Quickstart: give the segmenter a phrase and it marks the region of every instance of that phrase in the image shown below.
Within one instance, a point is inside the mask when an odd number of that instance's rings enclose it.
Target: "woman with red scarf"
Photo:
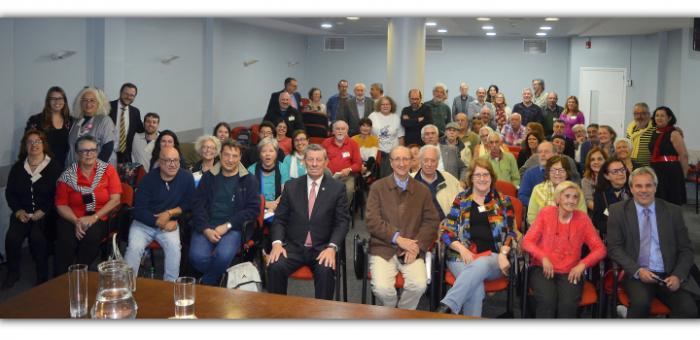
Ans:
[[[688,160],[688,153],[681,132],[675,128],[676,118],[670,108],[663,106],[655,109],[652,120],[657,125],[649,145],[651,152],[651,166],[655,171],[658,177],[658,183],[656,196],[674,204],[681,205],[686,203],[687,199],[686,195],[685,180],[689,169]]]

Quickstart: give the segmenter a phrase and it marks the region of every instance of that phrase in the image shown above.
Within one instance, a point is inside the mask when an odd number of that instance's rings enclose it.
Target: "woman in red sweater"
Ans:
[[[582,273],[585,269],[593,266],[606,256],[606,249],[586,213],[576,210],[581,199],[578,185],[570,181],[565,181],[556,186],[554,193],[554,199],[557,205],[542,208],[523,239],[522,248],[532,256],[532,267],[529,283],[533,290],[536,303],[536,318],[575,318],[582,293],[583,283]],[[585,258],[581,259],[581,250],[584,243],[591,251]]]

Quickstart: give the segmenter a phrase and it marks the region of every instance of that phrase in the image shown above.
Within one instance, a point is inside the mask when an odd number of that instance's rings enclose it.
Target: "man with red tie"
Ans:
[[[330,300],[333,296],[335,283],[336,255],[340,246],[344,245],[349,223],[348,203],[343,183],[323,174],[328,162],[328,157],[325,149],[313,143],[307,147],[303,158],[308,174],[286,182],[270,231],[272,243],[272,249],[268,258],[268,293],[286,294],[289,275],[305,265],[310,267],[313,273],[316,298]]]

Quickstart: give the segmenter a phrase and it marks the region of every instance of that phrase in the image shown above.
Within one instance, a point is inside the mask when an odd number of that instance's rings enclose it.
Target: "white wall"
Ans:
[[[283,89],[285,77],[293,77],[297,79],[300,92],[304,98],[308,89],[304,76],[309,64],[305,56],[305,38],[301,35],[279,32],[217,18],[215,25],[214,36],[214,114],[218,121],[242,121],[252,119],[260,119],[264,116],[271,93]],[[244,61],[249,61],[255,59],[260,61],[247,67],[243,65]],[[290,67],[289,62],[298,64]],[[211,133],[206,128],[205,133]]]
[[[363,82],[367,88],[365,95],[369,96],[369,87],[372,82],[386,83],[387,62],[386,37],[345,37],[345,51],[324,51],[324,36],[308,36],[307,41],[306,55],[304,61],[306,65],[304,79],[302,95],[307,98],[310,87],[317,87],[321,89],[324,102],[333,95],[337,93],[337,84],[339,80],[346,79],[349,83],[349,90],[352,94],[352,88],[355,83]],[[386,93],[394,98],[398,95]]]
[[[0,157],[0,165],[10,164],[13,157],[14,141],[15,120],[18,113],[14,108],[14,86],[15,78],[14,57],[13,48],[0,48],[0,79],[0,112],[0,116],[3,120],[3,124],[0,124]],[[0,19],[0,46],[13,46],[14,40],[14,19]],[[6,183],[0,183],[1,186]]]
[[[694,133],[700,125],[700,114],[698,114],[698,94],[700,91],[700,52],[692,51],[692,31],[689,29],[682,30],[681,47],[681,68],[679,96],[679,104],[677,108],[672,108],[679,121],[678,125],[686,131],[684,138],[687,147],[697,152],[691,154],[690,161],[696,163],[700,158],[700,134]]]
[[[440,81],[448,86],[450,99],[458,95],[460,82],[465,81],[470,85],[470,92],[474,97],[477,87],[487,88],[492,84],[497,85],[511,107],[522,100],[521,92],[524,87],[531,87],[532,78],[545,79],[546,91],[557,91],[561,102],[568,90],[567,72],[569,59],[568,39],[548,39],[547,53],[543,55],[523,54],[523,39],[504,39],[471,38],[463,38],[446,38],[443,42],[443,52],[427,52],[424,96],[427,100],[432,98],[432,87]]]

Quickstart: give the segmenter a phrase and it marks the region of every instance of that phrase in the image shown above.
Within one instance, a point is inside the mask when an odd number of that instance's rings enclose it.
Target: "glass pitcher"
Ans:
[[[135,283],[131,268],[122,260],[111,260],[100,263],[98,266],[99,278],[98,289],[95,303],[91,311],[91,317],[94,319],[135,319],[137,312],[137,305],[132,293],[135,287]]]

